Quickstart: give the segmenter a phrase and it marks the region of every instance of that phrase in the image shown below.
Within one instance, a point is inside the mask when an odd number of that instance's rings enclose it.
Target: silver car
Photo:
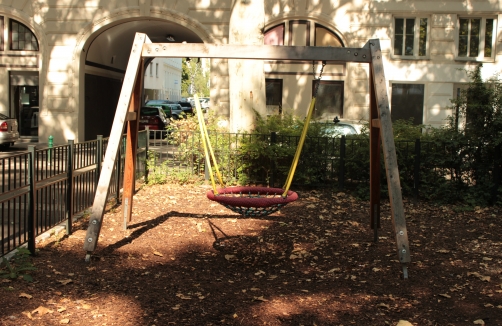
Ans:
[[[9,117],[1,113],[0,114],[0,147],[4,149],[14,144],[19,138],[18,123],[16,119],[9,118]]]

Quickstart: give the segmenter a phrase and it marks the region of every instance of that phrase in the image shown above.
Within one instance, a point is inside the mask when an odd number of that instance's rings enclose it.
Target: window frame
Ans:
[[[316,95],[316,103],[314,106],[313,119],[321,119],[326,116],[330,118],[330,119],[337,115],[340,118],[344,118],[345,92],[345,80],[316,80],[311,81],[312,92],[312,96]],[[324,85],[330,86],[335,86],[339,87],[340,91],[339,97],[340,105],[340,112],[328,112],[323,109],[322,111],[316,107],[317,103],[321,105],[323,101],[322,94],[314,94],[316,91],[316,86],[319,82],[319,86]]]
[[[347,42],[344,39],[341,32],[333,27],[316,21],[312,19],[286,19],[279,22],[275,22],[274,24],[264,28],[265,39],[267,33],[281,26],[283,30],[282,38],[278,44],[273,45],[283,45],[292,46],[295,42],[301,38],[296,32],[294,28],[301,25],[305,26],[304,42],[306,46],[316,46],[316,28],[323,28],[335,38],[341,45],[341,47],[346,47]],[[269,45],[273,43],[265,43]]]
[[[426,109],[427,105],[426,103],[426,99],[428,88],[428,84],[422,81],[406,81],[397,80],[393,81],[390,81],[389,93],[390,97],[389,99],[391,108],[391,119],[393,122],[398,119],[401,119],[392,115],[392,108],[393,104],[394,92],[396,85],[419,85],[423,86],[422,108],[421,109],[421,120],[418,124],[414,119],[413,124],[416,125],[424,124],[425,121],[427,121],[427,113]],[[411,110],[405,110],[409,112]],[[409,118],[405,118],[406,120]]]
[[[430,49],[431,27],[431,15],[394,15],[392,20],[391,37],[391,46],[390,53],[392,59],[417,60],[426,60],[430,59]],[[401,54],[399,55],[394,53],[396,36],[396,19],[415,19],[414,25],[413,48],[413,55],[409,55]],[[426,38],[425,44],[426,48],[426,53],[422,56],[419,55],[420,39],[420,23],[421,19],[427,19]],[[403,48],[405,44],[405,36],[403,36]],[[403,25],[406,25],[405,21]],[[405,33],[402,35],[406,35]]]
[[[488,62],[494,62],[496,56],[498,21],[498,17],[494,15],[466,16],[462,15],[458,15],[456,20],[455,39],[455,61],[465,61]],[[467,56],[459,56],[460,46],[460,21],[463,19],[467,19],[471,20],[476,19],[481,19],[479,38],[478,49],[478,55],[474,57],[469,56],[470,46],[467,47]],[[485,57],[484,55],[486,40],[486,19],[493,19],[493,25],[491,45],[491,57]],[[471,34],[469,33],[469,38],[468,43],[471,38]]]
[[[40,50],[40,46],[39,41],[33,30],[24,24],[17,20],[10,18],[9,17],[8,28],[8,38],[9,36],[8,43],[9,51],[20,51],[33,52],[37,52]],[[21,26],[26,30],[29,31],[31,36],[32,40],[34,39],[36,45],[36,49],[26,49],[26,46],[22,48],[14,49],[13,47],[13,43],[16,42],[21,42],[19,41],[14,41],[13,38],[13,24],[15,23]],[[24,31],[23,35],[29,34],[25,32]],[[30,41],[30,44],[32,44],[32,41]],[[24,42],[27,43],[26,39]]]

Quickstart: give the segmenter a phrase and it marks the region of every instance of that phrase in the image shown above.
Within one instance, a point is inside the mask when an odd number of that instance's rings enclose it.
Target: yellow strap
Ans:
[[[284,190],[282,197],[286,197],[292,182],[293,178],[299,159],[309,126],[309,125],[314,108],[315,104],[315,97],[313,97],[311,101],[309,109],[305,120],[304,125],[298,146],[294,157],[293,162],[290,168],[286,182],[283,188]]]
[[[211,160],[208,154],[208,147],[219,181],[221,186],[224,187],[224,184],[220,173],[216,161],[205,124],[203,115],[198,96],[199,95],[195,94],[194,99],[201,136],[201,139],[203,144],[206,163],[210,176],[214,194],[216,195],[218,194],[212,170]]]

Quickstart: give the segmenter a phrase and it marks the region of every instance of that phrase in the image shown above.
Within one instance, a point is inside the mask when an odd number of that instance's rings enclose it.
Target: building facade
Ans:
[[[182,65],[182,58],[154,58],[148,65],[145,70],[144,81],[144,101],[151,100],[163,100],[167,99],[175,101],[181,101],[181,87]]]
[[[171,42],[241,44],[263,44],[360,48],[373,38],[380,39],[393,118],[413,118],[415,122],[439,127],[450,113],[451,100],[468,81],[467,71],[482,61],[485,79],[502,70],[499,20],[502,12],[502,4],[498,1],[483,0],[465,1],[388,0],[378,1],[234,0],[211,1],[207,0],[93,0],[76,2],[68,0],[0,0],[0,88],[0,111],[18,119],[23,137],[38,138],[42,142],[52,135],[57,145],[71,139],[82,141],[109,134],[135,32],[146,33],[152,42]],[[211,107],[228,120],[233,131],[250,128],[250,107],[264,114],[277,114],[287,112],[300,116],[306,113],[314,88],[314,78],[320,74],[320,64],[315,62],[271,62],[237,63],[224,59],[211,59]],[[315,113],[317,118],[369,119],[369,71],[367,65],[338,62],[324,66]],[[171,98],[178,96],[175,85],[164,84],[162,88],[148,88],[145,80],[145,89],[162,89],[164,93],[151,95]],[[146,61],[145,75],[149,74],[149,64],[155,76],[155,66]]]

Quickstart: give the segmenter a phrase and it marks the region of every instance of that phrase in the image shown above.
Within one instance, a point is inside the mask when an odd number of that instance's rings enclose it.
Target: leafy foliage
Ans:
[[[207,60],[200,61],[195,59],[182,58],[182,84],[181,86],[182,96],[187,97],[192,95],[197,94],[204,97],[209,96],[209,67],[205,66],[204,63],[207,65]]]
[[[27,281],[32,282],[33,280],[32,276],[27,272],[37,270],[31,262],[30,252],[27,248],[20,247],[15,254],[10,261],[3,257],[0,266],[0,278],[16,279],[20,277]]]

